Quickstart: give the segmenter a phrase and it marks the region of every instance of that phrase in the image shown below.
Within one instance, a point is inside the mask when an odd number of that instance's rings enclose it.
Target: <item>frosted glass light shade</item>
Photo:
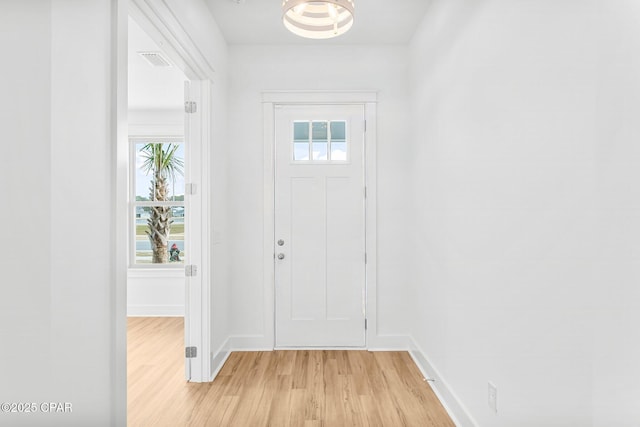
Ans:
[[[354,18],[354,5],[353,0],[327,0],[321,1],[299,0],[283,0],[282,6],[283,12],[283,22],[285,27],[295,34],[303,37],[317,39],[325,39],[335,37],[346,32],[352,27]]]

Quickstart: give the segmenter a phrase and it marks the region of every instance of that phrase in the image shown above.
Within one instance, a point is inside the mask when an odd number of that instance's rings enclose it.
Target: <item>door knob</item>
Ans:
[[[277,256],[278,259],[281,260],[285,258],[285,255],[283,253],[279,253]]]

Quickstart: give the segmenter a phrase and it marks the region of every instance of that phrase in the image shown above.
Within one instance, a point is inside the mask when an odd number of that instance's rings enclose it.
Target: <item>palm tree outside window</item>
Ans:
[[[133,240],[132,251],[132,263],[138,266],[149,266],[160,265],[167,266],[183,264],[185,255],[184,246],[185,212],[184,196],[185,192],[184,175],[184,144],[182,138],[166,138],[131,138],[132,154],[132,191],[133,218],[132,233]]]

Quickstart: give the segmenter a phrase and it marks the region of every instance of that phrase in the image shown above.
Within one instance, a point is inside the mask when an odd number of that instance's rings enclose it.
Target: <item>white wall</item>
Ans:
[[[153,269],[129,269],[127,275],[127,316],[163,317],[184,316],[185,304],[185,280],[184,269],[180,268],[174,269],[165,268]]]
[[[593,295],[589,303],[595,314],[593,344],[593,413],[595,426],[640,425],[640,362],[640,331],[636,326],[640,324],[640,193],[640,120],[640,55],[640,29],[638,25],[640,18],[640,3],[632,0],[601,1],[597,4],[598,21],[596,108],[596,136],[595,188],[597,213],[596,243],[597,247],[593,268],[595,286]]]
[[[255,337],[254,345],[273,345],[259,340],[272,325],[265,322],[263,271],[263,184],[264,141],[261,92],[272,90],[379,90],[378,123],[378,330],[379,334],[402,335],[407,333],[404,305],[407,300],[405,247],[407,238],[406,219],[408,215],[405,166],[409,158],[407,120],[408,109],[407,78],[407,48],[399,46],[374,47],[366,46],[333,46],[329,49],[319,46],[230,46],[229,139],[230,158],[229,169],[230,206],[233,213],[231,225],[234,238],[231,247],[232,287],[231,300],[231,322],[233,335]]]
[[[0,124],[3,134],[1,165],[5,177],[0,185],[4,200],[0,211],[4,245],[14,248],[4,252],[1,263],[0,336],[0,402],[70,402],[74,412],[66,414],[0,414],[0,424],[16,426],[88,426],[109,426],[115,419],[112,410],[115,353],[112,340],[114,264],[113,242],[115,233],[113,225],[114,170],[112,166],[113,136],[111,125],[113,78],[112,2],[107,0],[87,2],[8,0],[0,4],[0,47],[5,65],[0,72]]]
[[[601,1],[435,0],[411,44],[412,106],[416,132],[412,133],[413,159],[412,174],[416,231],[411,291],[413,307],[412,333],[421,357],[425,357],[441,380],[435,383],[465,426],[474,421],[483,426],[634,426],[640,424],[639,345],[640,299],[638,292],[640,217],[638,149],[640,94],[638,47],[640,43],[640,5],[630,0]],[[498,414],[491,413],[487,403],[487,381],[498,386]]]

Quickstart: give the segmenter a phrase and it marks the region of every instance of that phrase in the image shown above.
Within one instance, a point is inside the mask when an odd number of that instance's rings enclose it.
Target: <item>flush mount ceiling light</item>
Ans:
[[[353,0],[329,0],[321,1],[299,0],[283,0],[282,6],[283,12],[283,22],[285,27],[295,34],[306,38],[321,39],[331,38],[342,34],[348,31],[353,24],[354,14],[354,4]]]

